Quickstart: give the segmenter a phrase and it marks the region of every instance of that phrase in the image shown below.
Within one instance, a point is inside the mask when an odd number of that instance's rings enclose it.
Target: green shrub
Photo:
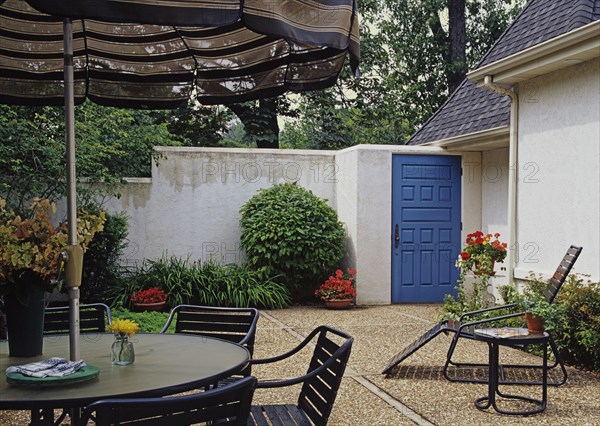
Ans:
[[[210,306],[236,307],[281,308],[287,306],[290,302],[289,293],[285,287],[272,278],[264,278],[260,272],[244,266],[234,265],[223,265],[212,262],[201,263],[179,258],[173,256],[169,258],[165,257],[155,260],[145,260],[139,270],[133,273],[117,287],[112,289],[110,295],[110,302],[111,306],[131,308],[130,297],[136,291],[153,287],[157,287],[167,292],[167,302],[166,306],[169,310],[180,304],[198,304]]]
[[[103,230],[95,235],[86,252],[84,258],[81,292],[81,301],[87,303],[104,301],[110,288],[118,286],[122,276],[119,266],[119,260],[125,248],[128,229],[127,215],[121,213],[107,214]]]
[[[289,290],[312,289],[317,287],[325,276],[337,268],[345,252],[345,233],[342,223],[338,221],[337,214],[325,201],[316,196],[312,192],[294,184],[282,184],[258,191],[241,209],[241,246],[246,252],[248,264],[268,277],[281,276],[280,280]]]
[[[251,307],[275,309],[286,307],[290,302],[290,295],[285,287],[271,278],[265,278],[263,274],[246,266],[242,266],[234,264],[222,265],[205,261],[201,270],[201,274],[205,280],[199,288],[198,296],[200,304],[210,306],[243,307]]]
[[[585,281],[575,274],[571,274],[559,293],[555,302],[564,308],[564,321],[560,323],[555,332],[555,340],[564,359],[570,363],[582,365],[591,368],[596,371],[600,371],[600,282]]]
[[[201,285],[202,279],[198,272],[199,268],[198,264],[187,259],[178,258],[174,256],[168,257],[163,256],[162,258],[155,260],[146,259],[138,270],[132,273],[117,286],[112,288],[109,293],[109,303],[113,306],[131,308],[130,298],[133,293],[139,290],[157,287],[165,291],[168,295],[166,307],[170,309],[180,304],[191,303],[194,293],[194,289]]]
[[[580,275],[572,273],[568,276],[567,280],[562,286],[552,305],[541,303],[535,313],[544,315],[545,320],[545,328],[551,331],[561,355],[566,362],[600,371],[600,283],[586,282]],[[542,278],[531,273],[527,278],[524,292],[527,298],[538,298],[548,282]],[[513,285],[501,287],[501,294],[506,303],[514,303],[523,304],[524,296],[518,293]],[[509,325],[519,325],[513,323]]]

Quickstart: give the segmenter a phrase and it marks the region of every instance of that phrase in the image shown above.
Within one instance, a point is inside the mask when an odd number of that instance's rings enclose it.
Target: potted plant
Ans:
[[[490,234],[484,234],[480,231],[475,232],[467,235],[466,241],[466,245],[460,253],[457,265],[462,271],[472,271],[478,275],[486,275],[491,276],[495,274],[494,269],[495,262],[501,262],[505,259],[507,252],[507,244],[499,241],[500,233]]]
[[[166,303],[167,296],[165,292],[157,287],[153,287],[148,289],[140,290],[134,293],[131,297],[131,302],[138,308],[144,310],[160,311]]]
[[[315,296],[323,300],[329,309],[345,309],[349,307],[354,297],[356,297],[356,291],[353,284],[357,271],[353,269],[348,269],[347,271],[337,270],[334,275],[330,276],[315,292]]]
[[[520,310],[524,312],[527,324],[528,331],[535,333],[541,333],[547,330],[553,330],[563,317],[562,314],[564,309],[561,305],[548,302],[540,295],[526,291],[522,300],[519,304]]]
[[[56,210],[56,206],[48,200],[35,199],[30,207],[31,217],[24,218],[12,211],[6,211],[6,201],[0,198],[0,293],[4,299],[4,307],[7,319],[10,356],[32,356],[41,354],[42,350],[44,304],[44,291],[50,291],[62,284],[59,275],[62,265],[61,254],[68,243],[67,223],[52,225],[52,217]],[[97,232],[102,230],[106,215],[102,211],[97,215],[86,212],[80,212],[77,223],[78,236],[80,245],[85,250]]]

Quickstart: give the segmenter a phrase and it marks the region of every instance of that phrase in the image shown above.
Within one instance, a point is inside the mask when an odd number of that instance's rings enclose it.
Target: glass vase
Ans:
[[[112,345],[111,350],[111,363],[114,365],[128,365],[134,363],[135,358],[135,354],[133,344],[129,339],[130,338],[126,335],[115,334],[115,340]]]

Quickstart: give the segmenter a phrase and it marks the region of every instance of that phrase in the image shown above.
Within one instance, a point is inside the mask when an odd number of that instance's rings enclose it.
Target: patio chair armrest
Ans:
[[[276,362],[282,360],[291,356],[295,354],[305,347],[314,337],[318,333],[322,331],[323,325],[313,330],[301,343],[291,350],[282,354],[273,357],[258,359],[254,358],[250,360],[250,365],[259,364],[264,364]]]
[[[462,333],[463,329],[477,325],[484,324],[489,322],[501,320],[520,316],[524,316],[525,312],[519,312],[517,313],[509,314],[497,317],[484,319],[461,324],[458,329],[456,335],[457,337]]]
[[[242,340],[237,343],[239,345],[243,346],[246,344],[255,337],[256,331],[256,323],[254,323],[250,328],[247,333]]]
[[[174,318],[176,312],[173,308],[173,310],[171,310],[170,314],[165,324],[161,330],[160,333],[166,333]]]
[[[339,354],[346,350],[345,345],[334,352],[328,360],[317,368],[301,376],[293,378],[274,381],[259,381],[257,384],[257,388],[273,388],[289,386],[297,384],[302,383],[316,376],[326,369],[331,365],[338,361]],[[255,360],[251,360],[251,362]]]
[[[459,323],[460,321],[462,324],[463,318],[481,313],[486,312],[502,309],[511,308],[517,306],[516,302],[511,304],[509,304],[482,309],[474,311],[467,312],[462,315],[459,319]]]

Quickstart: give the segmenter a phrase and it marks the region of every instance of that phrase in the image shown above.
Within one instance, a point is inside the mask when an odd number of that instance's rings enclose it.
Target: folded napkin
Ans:
[[[26,376],[41,378],[52,376],[53,377],[60,377],[72,374],[74,373],[86,365],[85,360],[73,361],[69,361],[63,358],[54,357],[42,361],[16,366],[11,366],[6,369],[6,373],[20,373]]]

